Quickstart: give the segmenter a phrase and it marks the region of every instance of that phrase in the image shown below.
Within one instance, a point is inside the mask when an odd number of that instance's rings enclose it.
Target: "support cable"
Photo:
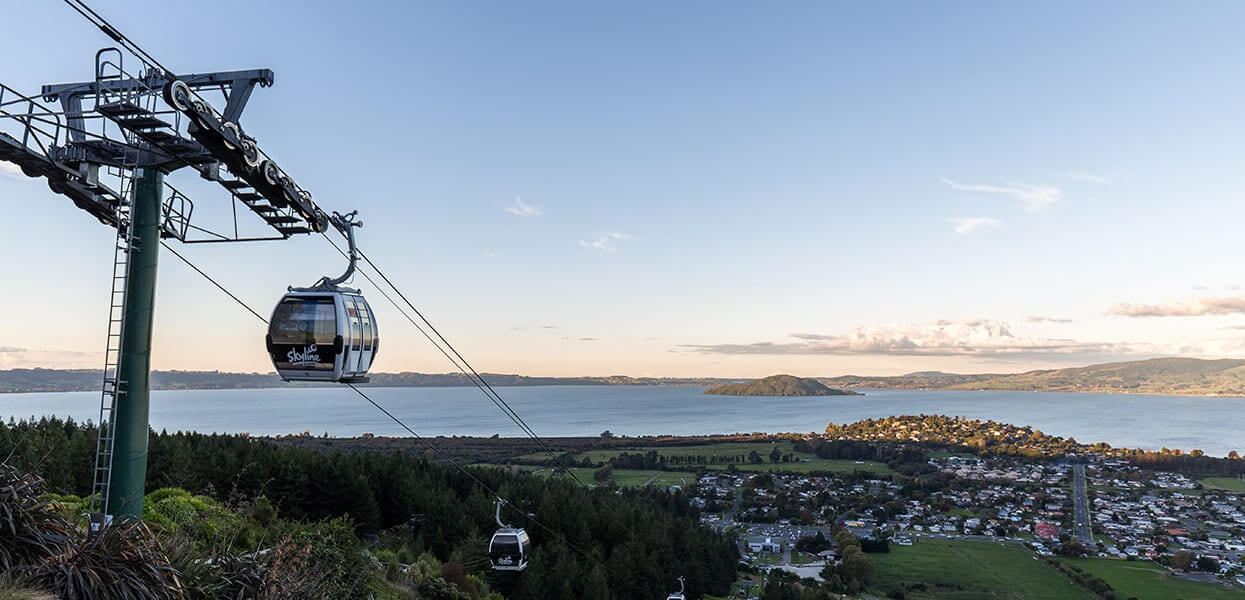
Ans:
[[[265,324],[268,324],[268,320],[261,315],[210,276],[205,273],[181,254],[176,251],[167,243],[161,240],[161,245],[223,292]]]
[[[173,78],[174,74],[140,46],[117,29],[82,0],[64,0],[64,2],[97,27],[106,35],[129,50],[136,56],[150,67],[159,68],[167,78]]]

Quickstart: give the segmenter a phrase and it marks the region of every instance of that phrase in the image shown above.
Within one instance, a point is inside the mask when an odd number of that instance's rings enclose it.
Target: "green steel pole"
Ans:
[[[137,248],[128,258],[127,286],[121,350],[118,365],[119,393],[112,417],[115,435],[106,513],[119,521],[142,518],[148,445],[150,359],[160,232],[161,203],[163,187],[163,173],[155,169],[142,169],[136,172],[133,187],[131,215]]]

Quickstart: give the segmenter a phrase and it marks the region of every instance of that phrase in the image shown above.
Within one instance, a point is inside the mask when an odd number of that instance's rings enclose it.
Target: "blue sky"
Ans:
[[[777,8],[749,3],[356,3],[223,1],[206,11],[201,3],[98,2],[97,9],[173,69],[184,72],[270,67],[277,85],[256,91],[241,123],[328,209],[360,209],[365,222],[360,241],[481,370],[547,374],[720,375],[896,373],[925,369],[1006,371],[1173,354],[1210,357],[1245,356],[1245,295],[1240,267],[1245,88],[1234,75],[1245,54],[1238,27],[1245,7],[1232,3],[790,3]],[[0,366],[96,366],[101,360],[110,260],[109,231],[38,182],[0,175],[0,206],[12,221],[0,263],[22,292],[1,298]],[[167,254],[161,264],[154,362],[157,368],[268,370],[259,324]],[[89,79],[94,51],[109,41],[64,5],[48,2],[15,6],[0,46],[0,82],[32,93],[43,83]],[[306,238],[276,244],[187,247],[185,253],[265,313],[289,283],[304,284],[342,267],[321,240]],[[450,367],[393,311],[378,305],[385,343],[377,370],[443,371]],[[222,220],[229,209],[221,193],[180,172],[169,179],[189,186],[203,225]]]

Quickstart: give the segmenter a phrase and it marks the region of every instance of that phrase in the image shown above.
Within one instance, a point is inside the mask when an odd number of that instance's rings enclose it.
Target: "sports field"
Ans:
[[[1140,600],[1245,600],[1245,588],[1202,583],[1179,578],[1169,573],[1165,568],[1148,561],[1129,561],[1093,558],[1089,559],[1063,559],[1081,569],[1103,579],[1115,589],[1117,598],[1135,597]]]
[[[1019,544],[919,538],[913,546],[892,545],[889,554],[871,554],[876,566],[876,576],[868,591],[882,598],[906,583],[906,599],[911,600],[978,600],[995,599],[1018,600],[1095,600],[1095,596],[1072,582],[1060,572],[1037,558]],[[924,590],[913,588],[918,584],[924,584]]]
[[[1204,487],[1211,489],[1222,490],[1245,493],[1245,479],[1241,479],[1233,477],[1208,477],[1200,480]]]
[[[810,454],[794,451],[792,442],[784,440],[775,442],[716,443],[687,446],[646,447],[587,451],[575,456],[575,460],[589,459],[594,462],[604,462],[622,453],[641,454],[653,451],[666,458],[688,456],[719,457],[720,462],[703,465],[710,468],[725,469],[728,463],[726,459],[743,457],[743,462],[734,463],[737,469],[743,471],[777,471],[800,472],[821,471],[844,472],[862,471],[880,474],[890,474],[895,473],[886,464],[872,461],[859,461],[844,459],[822,459]],[[781,463],[770,463],[770,454],[776,447],[783,455],[792,454],[797,462]],[[759,464],[752,464],[746,460],[751,451],[756,451],[765,462]],[[533,454],[519,458],[543,459],[545,455]]]

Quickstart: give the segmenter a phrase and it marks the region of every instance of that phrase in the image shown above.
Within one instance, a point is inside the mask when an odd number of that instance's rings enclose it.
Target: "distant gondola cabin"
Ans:
[[[489,555],[493,568],[500,571],[521,571],[526,568],[532,549],[531,541],[526,531],[520,528],[501,528],[492,537],[489,547]]]

